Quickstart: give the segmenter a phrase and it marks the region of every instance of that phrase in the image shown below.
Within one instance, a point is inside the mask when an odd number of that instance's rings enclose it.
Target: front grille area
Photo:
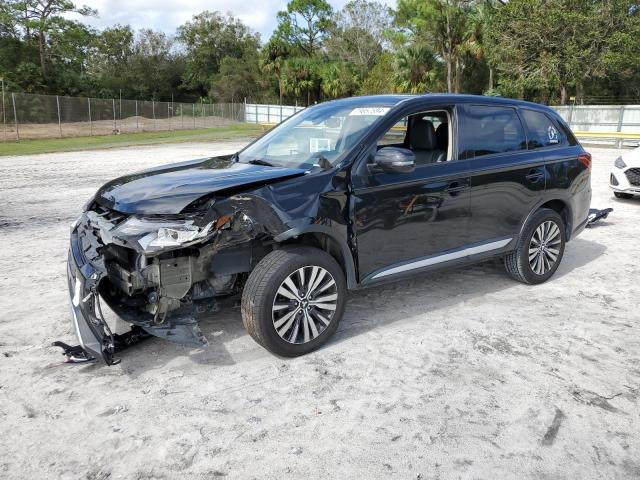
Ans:
[[[640,168],[632,168],[628,170],[625,173],[630,184],[636,186],[640,186]]]
[[[102,217],[111,222],[115,225],[117,225],[121,222],[127,218],[127,215],[108,208],[102,206],[94,203],[94,207],[92,210],[94,211]]]

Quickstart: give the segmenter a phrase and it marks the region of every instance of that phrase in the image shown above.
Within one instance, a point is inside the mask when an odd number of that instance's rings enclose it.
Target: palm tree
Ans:
[[[476,5],[471,14],[467,32],[467,38],[465,42],[462,46],[462,50],[478,60],[484,59],[486,61],[489,71],[488,92],[494,89],[494,70],[492,61],[486,44],[487,34],[490,28],[490,23],[497,7],[494,0],[485,0]]]
[[[283,66],[281,76],[283,93],[293,95],[296,97],[301,97],[303,93],[306,93],[306,102],[307,106],[311,104],[311,100],[312,92],[317,99],[320,89],[321,80],[318,74],[319,64],[316,60],[304,57],[294,57],[287,59]]]
[[[341,62],[332,62],[325,64],[321,71],[322,83],[322,91],[328,98],[338,98],[351,95],[355,92],[358,81],[358,77],[349,64]]]
[[[273,74],[276,78],[278,82],[280,105],[282,105],[283,99],[283,89],[282,72],[283,66],[289,54],[288,48],[276,38],[273,36],[263,49],[263,56],[261,62],[261,67],[264,72],[268,74]]]
[[[434,54],[428,48],[415,45],[411,45],[401,50],[397,58],[397,68],[394,77],[394,83],[398,92],[409,93],[422,93],[439,88],[438,81],[438,66]]]

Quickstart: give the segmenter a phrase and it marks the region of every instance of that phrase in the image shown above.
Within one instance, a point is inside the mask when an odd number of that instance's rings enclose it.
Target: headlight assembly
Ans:
[[[164,249],[185,246],[202,239],[211,233],[214,222],[211,222],[203,227],[196,226],[193,219],[176,220],[156,219],[137,217],[131,217],[110,232],[113,237],[131,244],[136,241],[146,254],[155,253]]]
[[[626,168],[627,164],[623,161],[622,157],[617,157],[614,164],[617,168],[622,169]]]

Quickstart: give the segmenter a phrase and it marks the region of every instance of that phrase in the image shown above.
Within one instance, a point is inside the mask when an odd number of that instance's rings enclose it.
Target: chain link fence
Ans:
[[[624,104],[622,105],[578,105],[552,106],[567,122],[577,136],[586,143],[605,146],[628,147],[634,147],[640,145],[640,104]],[[253,123],[277,124],[306,107],[300,106],[284,106],[273,104],[245,104],[245,122]]]
[[[2,92],[0,111],[1,126],[0,141],[14,141],[24,139],[87,136],[156,131],[214,128],[236,123],[279,123],[305,107],[262,104],[232,103],[187,103],[58,96]],[[580,136],[595,139],[600,143],[621,145],[638,145],[640,133],[640,105],[574,105],[554,107]]]
[[[17,93],[3,93],[0,115],[2,122],[1,141],[14,141],[24,139],[105,135],[140,132],[214,128],[245,121],[245,103],[190,103],[88,98]]]

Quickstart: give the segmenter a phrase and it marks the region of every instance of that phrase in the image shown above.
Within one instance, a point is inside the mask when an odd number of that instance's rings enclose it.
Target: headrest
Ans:
[[[438,149],[443,150],[447,150],[448,146],[448,123],[442,123],[436,128],[435,132]]]
[[[437,148],[437,143],[435,133],[432,121],[420,119],[413,122],[411,130],[410,141],[412,149],[427,150],[433,150]]]

